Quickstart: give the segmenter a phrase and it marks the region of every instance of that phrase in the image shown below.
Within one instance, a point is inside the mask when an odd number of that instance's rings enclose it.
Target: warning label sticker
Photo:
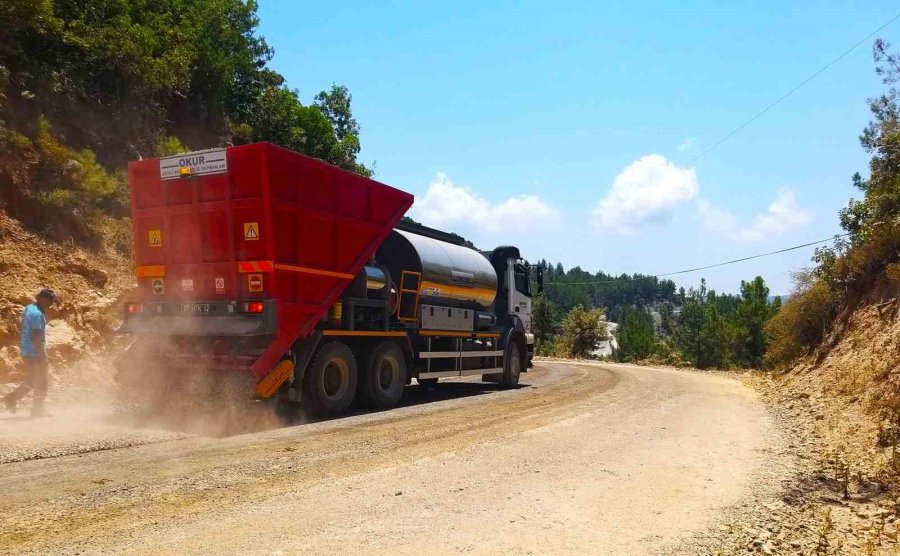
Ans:
[[[162,234],[161,230],[157,229],[149,230],[148,235],[149,245],[152,247],[162,247]]]
[[[152,288],[154,295],[163,295],[165,292],[164,279],[160,278],[154,278],[151,283]]]
[[[253,292],[263,292],[263,278],[262,274],[248,274],[248,291]]]
[[[216,293],[219,294],[224,294],[225,292],[225,279],[221,277],[217,277],[216,279],[215,277],[215,285]]]
[[[244,239],[249,241],[258,240],[260,239],[259,234],[259,226],[257,222],[247,222],[243,224],[244,228]]]
[[[193,291],[194,287],[194,284],[193,279],[182,279],[181,284],[183,292],[184,291]]]

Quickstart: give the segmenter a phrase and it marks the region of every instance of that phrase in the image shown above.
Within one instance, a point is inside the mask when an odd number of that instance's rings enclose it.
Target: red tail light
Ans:
[[[260,314],[264,312],[265,306],[263,302],[254,301],[256,302],[248,302],[243,304],[243,309],[245,313],[256,314]]]
[[[138,314],[143,313],[144,308],[143,304],[139,303],[127,303],[125,308],[127,314]]]

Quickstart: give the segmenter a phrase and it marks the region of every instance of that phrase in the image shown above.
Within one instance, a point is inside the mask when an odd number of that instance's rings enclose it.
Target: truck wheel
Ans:
[[[523,369],[523,364],[522,351],[518,342],[514,341],[510,341],[507,346],[504,356],[504,369],[500,384],[504,387],[513,387],[518,386],[520,374]]]
[[[326,417],[339,415],[347,411],[355,396],[358,378],[356,360],[350,348],[342,342],[334,341],[321,346],[313,357],[305,373],[304,388],[304,398],[312,414],[319,417]]]
[[[386,408],[396,405],[402,397],[407,379],[406,375],[407,371],[404,353],[396,343],[391,341],[386,341],[374,347],[365,358],[364,368],[360,376],[360,387],[359,392],[360,398],[364,405],[373,408]]]

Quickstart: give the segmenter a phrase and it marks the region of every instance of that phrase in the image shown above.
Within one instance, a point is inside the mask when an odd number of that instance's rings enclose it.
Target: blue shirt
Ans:
[[[39,331],[43,343],[45,344],[47,319],[42,310],[35,304],[31,304],[26,307],[23,317],[20,347],[22,356],[27,357],[37,357],[45,355],[45,352],[38,353],[34,345],[32,337],[32,332]]]

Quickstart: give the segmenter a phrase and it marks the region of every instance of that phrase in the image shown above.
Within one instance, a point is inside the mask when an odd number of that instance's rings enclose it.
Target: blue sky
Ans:
[[[282,0],[260,0],[261,33],[275,49],[273,65],[306,102],[333,83],[344,84],[353,92],[353,110],[361,126],[362,162],[376,164],[376,179],[417,195],[412,217],[464,235],[483,248],[504,242],[519,245],[530,260],[542,258],[591,271],[660,273],[708,264],[824,238],[839,232],[836,213],[855,192],[849,182],[853,171],[867,172],[867,158],[856,139],[869,118],[865,99],[884,90],[873,70],[870,40],[690,168],[692,158],[897,14],[897,4],[876,0],[864,2],[632,2],[609,5],[601,2],[305,3]],[[776,294],[790,291],[790,272],[808,264],[811,248],[677,278],[679,285],[697,284],[702,276],[719,291],[737,291],[740,280],[762,274]],[[900,45],[900,19],[878,35]]]

